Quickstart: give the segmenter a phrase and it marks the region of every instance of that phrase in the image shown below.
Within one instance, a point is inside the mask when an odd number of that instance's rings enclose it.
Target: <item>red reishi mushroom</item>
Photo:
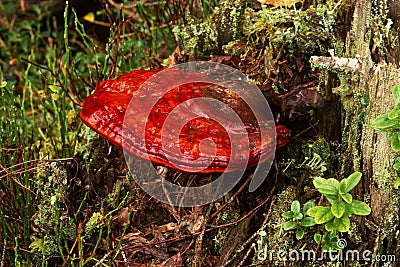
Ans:
[[[204,75],[196,73],[182,73],[181,69],[172,72],[158,84],[145,90],[138,90],[144,82],[161,70],[135,70],[112,80],[103,81],[96,86],[95,92],[84,101],[80,115],[83,121],[103,137],[115,145],[140,158],[149,159],[154,163],[185,172],[206,173],[232,171],[246,159],[248,169],[273,157],[275,147],[274,138],[276,133],[276,146],[280,147],[287,143],[289,135],[289,129],[279,124],[275,130],[270,127],[263,133],[266,138],[261,141],[261,131],[257,121],[248,106],[236,96],[228,93],[223,87],[213,84],[213,81]],[[243,123],[239,124],[233,120],[208,102],[197,101],[192,107],[189,100],[200,98],[213,98],[228,104],[238,115]],[[158,99],[148,115],[146,111],[148,106],[141,94],[145,92]],[[172,84],[179,84],[182,80],[183,85],[175,86],[163,95],[157,91],[160,85],[170,86]],[[199,77],[210,82],[198,82],[186,83],[183,79]],[[135,121],[145,121],[145,130],[135,126]],[[164,139],[166,135],[169,140],[166,146]],[[230,127],[222,127],[221,122]],[[171,112],[175,112],[173,116],[168,117]],[[208,115],[202,116],[204,110]],[[127,115],[128,105],[130,110]]]

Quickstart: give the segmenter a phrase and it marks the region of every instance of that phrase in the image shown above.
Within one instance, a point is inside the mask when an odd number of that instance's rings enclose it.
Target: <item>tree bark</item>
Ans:
[[[344,24],[351,21],[351,25],[344,25],[340,33],[344,42],[344,58],[358,58],[360,66],[358,70],[346,72],[327,73],[328,77],[321,90],[327,104],[324,110],[317,115],[319,120],[318,133],[329,141],[338,141],[340,145],[340,155],[337,160],[338,168],[332,171],[338,180],[347,177],[355,171],[360,171],[363,175],[362,181],[352,192],[353,198],[367,203],[371,206],[372,212],[368,217],[353,216],[351,230],[345,237],[353,244],[345,249],[356,249],[361,253],[366,250],[373,252],[366,266],[398,266],[397,262],[389,262],[378,261],[376,256],[393,255],[400,260],[400,243],[398,239],[399,231],[400,191],[393,188],[393,184],[398,176],[392,165],[395,155],[390,146],[385,134],[373,130],[370,126],[371,121],[378,116],[388,112],[394,105],[391,92],[394,85],[400,82],[400,71],[394,63],[400,62],[400,51],[399,46],[392,47],[386,42],[383,48],[376,44],[376,38],[379,37],[388,17],[395,18],[394,23],[397,31],[400,27],[398,16],[398,4],[397,0],[346,0],[349,10],[354,10],[353,14],[349,11],[344,15],[345,19]],[[273,204],[270,211],[271,215],[265,227],[267,233],[266,242],[269,250],[288,249],[296,248],[297,245],[304,248],[304,244],[282,234],[281,230],[277,225],[283,224],[282,213],[290,209],[290,203],[302,197],[309,199],[314,196],[300,196],[301,182],[295,186],[282,190],[278,196],[277,204]],[[226,38],[225,33],[231,31],[223,31],[223,35],[217,35],[219,47],[234,38]],[[221,258],[220,265],[230,255],[231,251],[226,251]],[[222,19],[215,19],[220,22],[214,25],[231,25]],[[306,237],[311,241],[306,248],[315,248],[312,238]],[[298,266],[299,262],[286,262],[286,266]],[[226,247],[235,247],[238,245],[228,241]],[[340,91],[335,87],[340,79]],[[227,12],[220,12],[222,17],[226,16]],[[274,262],[271,264],[282,265],[282,262]],[[241,235],[245,236],[247,231],[242,231]],[[230,2],[238,4],[239,0]],[[312,194],[311,190],[303,190]],[[230,1],[222,1],[229,4]]]
[[[364,237],[364,241],[369,250],[373,251],[370,266],[382,266],[383,263],[376,260],[376,255],[395,255],[398,260],[400,258],[398,237],[399,223],[399,203],[400,191],[393,188],[393,184],[398,175],[393,168],[393,161],[395,156],[384,133],[377,132],[370,127],[371,121],[376,117],[387,112],[394,107],[391,93],[393,86],[399,82],[399,69],[394,65],[381,62],[374,64],[372,59],[373,35],[373,29],[371,22],[373,12],[372,1],[356,0],[352,28],[348,34],[346,44],[346,57],[355,57],[358,53],[362,69],[348,80],[348,89],[342,96],[342,135],[341,172],[343,178],[355,171],[361,171],[363,175],[362,183],[356,188],[356,198],[370,203],[372,212],[369,218],[358,220],[357,227]],[[368,98],[368,106],[362,104]],[[380,2],[383,6],[388,3],[384,1]],[[398,63],[398,58],[393,61]],[[395,261],[392,266],[397,266]]]

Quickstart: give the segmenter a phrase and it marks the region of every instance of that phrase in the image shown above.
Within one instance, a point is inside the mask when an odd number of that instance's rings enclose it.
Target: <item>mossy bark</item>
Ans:
[[[357,0],[353,20],[353,26],[348,34],[346,48],[348,57],[355,57],[358,53],[362,67],[359,72],[352,76],[348,83],[348,90],[342,96],[342,143],[341,172],[344,177],[354,171],[361,171],[363,175],[362,183],[356,188],[355,194],[358,199],[366,201],[370,204],[372,211],[371,215],[366,219],[360,219],[357,224],[358,231],[362,233],[369,249],[374,252],[370,266],[381,266],[379,262],[374,260],[376,255],[392,254],[399,258],[398,241],[399,219],[399,191],[393,188],[393,184],[398,175],[392,167],[395,156],[384,133],[377,132],[369,126],[371,121],[377,116],[388,112],[394,105],[391,94],[393,86],[399,82],[399,69],[394,65],[381,62],[373,63],[371,46],[373,34],[371,24],[372,5],[371,1]],[[368,105],[364,102],[368,98]],[[382,0],[382,5],[387,4]]]
[[[383,263],[375,260],[377,255],[395,255],[396,259],[400,258],[400,244],[398,240],[399,228],[399,205],[400,191],[393,188],[393,184],[398,175],[392,167],[395,156],[385,135],[374,130],[370,126],[370,122],[379,115],[388,112],[394,105],[391,95],[393,85],[400,82],[400,72],[397,66],[384,62],[399,62],[400,58],[395,58],[400,52],[399,46],[375,48],[377,28],[375,19],[381,15],[382,19],[386,18],[385,11],[389,5],[386,0],[357,0],[345,2],[353,12],[352,16],[351,25],[344,25],[342,31],[337,31],[341,36],[336,40],[343,40],[345,45],[341,57],[359,58],[360,67],[356,72],[330,73],[325,71],[325,84],[321,87],[321,91],[327,103],[326,108],[317,113],[319,123],[318,127],[318,134],[329,141],[334,141],[340,144],[336,161],[338,168],[330,170],[337,179],[343,178],[356,171],[362,172],[363,176],[362,181],[352,192],[354,199],[364,201],[371,206],[372,212],[368,217],[353,216],[351,230],[345,237],[350,242],[348,249],[355,249],[360,251],[369,250],[373,252],[367,266],[382,266]],[[291,187],[281,191],[278,197],[278,201],[272,205],[269,219],[266,225],[275,227],[266,227],[268,247],[278,246],[280,248],[301,249],[305,242],[308,249],[316,247],[310,232],[301,242],[293,245],[294,237],[283,236],[280,228],[274,224],[282,224],[281,214],[289,208],[284,206],[284,202],[288,205],[295,199],[301,199],[305,195],[307,199],[320,197],[310,187],[298,189],[302,186],[300,182],[296,186],[296,190],[290,191],[290,201],[283,197]],[[242,0],[223,1],[224,6],[236,7],[230,12],[220,12],[213,18],[220,23],[213,23],[213,28],[218,34],[213,35],[218,37],[213,45],[215,51],[233,38],[224,36],[228,33],[232,34],[232,30],[226,31],[223,25],[236,25],[232,28],[240,28],[241,23],[227,23],[224,17],[231,18],[227,14],[242,14],[234,9],[242,6]],[[230,255],[230,251],[238,244],[229,241],[224,244],[221,255]],[[241,226],[240,231],[231,231],[232,235],[225,240],[232,240],[232,236],[240,235],[245,237],[250,229]],[[299,266],[298,262],[286,262],[287,266]],[[340,90],[334,89],[340,79]],[[183,40],[181,45],[193,43]],[[203,53],[208,49],[199,49],[198,53]],[[286,243],[281,242],[283,238],[291,241]],[[345,16],[350,17],[352,12],[347,12]],[[388,60],[389,53],[393,58]],[[384,51],[389,51],[387,57]],[[395,261],[392,266],[397,266]],[[332,266],[328,262],[326,266]],[[274,262],[278,265],[283,263]],[[192,46],[198,48],[203,46]]]
[[[393,167],[393,162],[395,155],[390,146],[385,134],[373,130],[370,126],[371,121],[378,116],[388,112],[394,105],[391,92],[394,85],[400,82],[400,71],[397,66],[387,62],[399,62],[399,58],[392,58],[388,60],[384,51],[390,51],[391,55],[399,55],[399,46],[375,48],[376,22],[372,20],[380,16],[377,6],[384,12],[387,1],[358,0],[353,3],[354,9],[352,24],[345,39],[345,49],[343,57],[358,58],[360,63],[360,69],[352,73],[340,74],[341,88],[340,92],[334,89],[333,75],[328,74],[328,78],[322,92],[327,101],[327,105],[323,112],[319,113],[320,118],[319,133],[328,140],[339,140],[341,145],[338,161],[339,170],[336,178],[341,179],[356,171],[362,172],[363,176],[362,182],[353,190],[353,198],[367,202],[371,206],[372,212],[368,217],[353,216],[351,231],[347,236],[352,245],[346,249],[368,250],[372,252],[368,266],[383,266],[383,262],[377,260],[380,255],[394,255],[396,259],[400,258],[400,242],[398,238],[399,233],[400,191],[393,188],[394,181],[399,177]],[[388,261],[384,266],[397,266],[395,262]],[[269,233],[272,241],[273,234]],[[279,208],[276,204],[273,209]],[[295,267],[299,263],[293,263]]]

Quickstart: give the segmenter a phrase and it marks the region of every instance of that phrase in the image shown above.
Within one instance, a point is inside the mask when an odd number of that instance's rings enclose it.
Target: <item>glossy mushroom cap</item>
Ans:
[[[279,126],[275,129],[273,121],[258,122],[245,102],[221,86],[213,84],[211,80],[197,73],[187,73],[183,75],[182,70],[176,70],[153,86],[147,86],[145,90],[138,90],[145,81],[160,71],[135,70],[112,80],[107,80],[98,84],[94,93],[85,100],[80,115],[84,122],[106,139],[130,153],[140,158],[149,159],[154,163],[185,172],[206,173],[232,171],[243,168],[243,161],[247,162],[246,169],[250,168],[273,157],[275,146],[281,146],[287,143],[289,136],[289,130],[283,126]],[[213,102],[203,100],[209,98],[216,99],[222,103],[228,104],[238,115],[240,123],[231,117],[227,111]],[[165,87],[180,83],[184,85],[172,87],[167,93],[159,93],[160,85]],[[205,82],[184,83],[183,77],[187,80],[195,80],[200,76]],[[158,99],[149,113],[150,100]],[[146,125],[141,127],[136,125]],[[275,135],[277,139],[275,144]]]

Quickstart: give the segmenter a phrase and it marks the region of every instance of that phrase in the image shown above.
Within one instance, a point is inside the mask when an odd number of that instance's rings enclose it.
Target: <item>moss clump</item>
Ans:
[[[67,212],[62,205],[61,199],[65,197],[65,193],[67,188],[67,172],[61,163],[52,162],[40,168],[36,180],[36,184],[38,199],[37,210],[33,217],[33,221],[35,225],[35,234],[31,238],[30,248],[34,251],[38,251],[44,255],[51,255],[59,252],[57,241],[57,237],[66,236],[71,239],[76,239],[76,226],[72,218],[69,217]]]
[[[281,80],[292,79],[294,72],[305,73],[309,72],[308,61],[311,55],[328,55],[330,51],[335,51],[341,42],[337,37],[336,31],[337,27],[336,17],[337,13],[329,11],[333,6],[319,6],[314,8],[311,7],[306,10],[300,10],[281,8],[262,8],[261,10],[247,13],[246,19],[248,20],[244,32],[245,38],[234,40],[227,45],[223,47],[225,54],[236,56],[240,57],[247,69],[252,69],[252,72],[246,71],[251,78],[256,80],[260,83],[264,82],[267,77],[275,79],[280,74]],[[279,61],[286,62],[285,64],[275,65]],[[299,80],[297,84],[302,83]]]
[[[214,51],[216,51],[217,45],[217,32],[213,25],[207,22],[199,23],[195,22],[194,18],[190,18],[187,25],[178,26],[174,27],[173,32],[179,44],[182,49],[182,53],[196,56],[201,55],[210,54]]]
[[[204,56],[221,53],[222,46],[228,44],[230,41],[240,39],[243,35],[243,27],[245,19],[246,1],[240,0],[233,1],[222,1],[217,9],[216,8],[213,16],[207,20],[201,21],[188,14],[188,22],[184,25],[178,25],[173,28],[173,32],[178,43],[182,50],[182,52],[190,57],[197,56]]]

